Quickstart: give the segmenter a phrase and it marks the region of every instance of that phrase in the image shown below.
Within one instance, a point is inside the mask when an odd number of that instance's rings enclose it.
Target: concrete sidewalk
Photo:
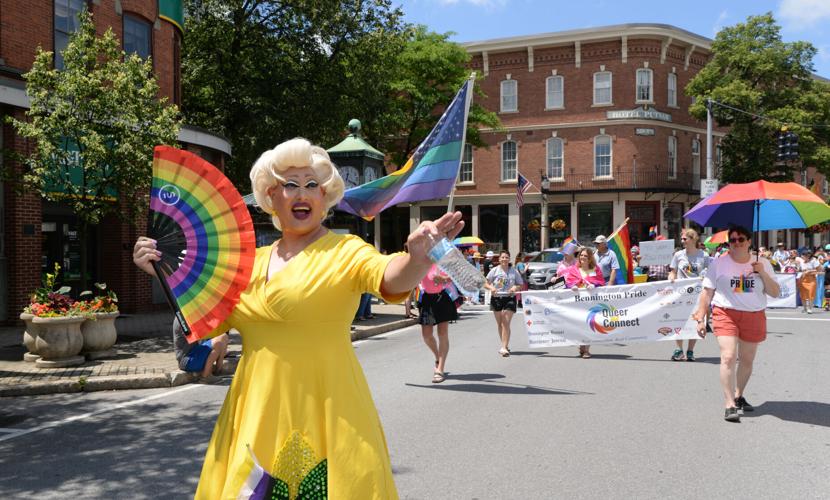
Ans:
[[[117,354],[114,358],[89,361],[80,366],[48,369],[38,368],[33,363],[21,361],[26,348],[22,344],[23,327],[0,327],[0,397],[105,390],[169,387],[198,381],[197,375],[179,370],[173,353],[172,332],[172,313],[158,313],[120,316],[116,321],[118,339],[115,347]],[[415,324],[417,320],[405,318],[403,305],[372,304],[372,311],[376,318],[353,323],[351,331],[353,341]],[[222,376],[233,376],[241,355],[241,337],[233,333]]]

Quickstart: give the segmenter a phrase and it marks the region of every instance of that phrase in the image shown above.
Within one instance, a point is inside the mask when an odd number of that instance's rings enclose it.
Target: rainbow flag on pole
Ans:
[[[462,87],[430,133],[418,147],[402,168],[388,175],[362,185],[347,190],[336,208],[370,220],[388,207],[402,203],[444,198],[450,195],[456,181],[463,151],[468,114],[473,91],[474,78],[472,76]]]
[[[622,225],[608,238],[608,247],[616,254],[620,267],[620,269],[617,275],[615,284],[628,284],[633,283],[633,276],[634,262],[631,253],[631,248],[629,230],[627,224],[629,219],[626,219]]]

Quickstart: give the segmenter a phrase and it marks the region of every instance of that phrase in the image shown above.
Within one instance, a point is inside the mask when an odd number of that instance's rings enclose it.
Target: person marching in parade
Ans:
[[[208,446],[195,498],[323,498],[398,499],[381,423],[347,333],[362,293],[369,292],[389,302],[401,303],[432,266],[427,253],[435,239],[454,238],[463,227],[460,212],[446,214],[434,222],[425,221],[406,238],[409,252],[385,256],[357,236],[332,233],[321,223],[344,194],[344,184],[325,150],[302,139],[292,139],[262,154],[249,173],[257,204],[270,215],[283,236],[271,245],[257,249],[251,280],[227,320],[214,330],[216,335],[234,326],[242,335],[243,354]],[[161,260],[156,241],[142,236],[134,245],[133,260],[138,267],[154,276],[152,262]]]
[[[445,379],[445,365],[449,349],[449,341],[448,334],[449,322],[457,320],[457,310],[449,291],[454,286],[450,277],[442,271],[437,265],[433,265],[421,281],[420,287],[423,291],[419,307],[420,311],[418,321],[421,326],[423,340],[433,354],[435,359],[434,371],[432,383],[442,383]],[[433,333],[433,326],[437,326],[437,340]]]
[[[711,262],[703,280],[704,289],[693,317],[697,322],[697,333],[702,337],[706,335],[705,320],[711,303],[713,307],[712,315],[714,330],[720,349],[720,379],[725,402],[724,419],[731,422],[740,422],[740,412],[751,412],[755,408],[744,398],[744,392],[751,375],[758,347],[766,338],[766,321],[765,310],[768,297],[777,297],[780,293],[780,288],[775,278],[771,263],[765,259],[753,259],[750,252],[751,233],[743,227],[733,227],[728,230],[729,252]]]
[[[672,282],[677,279],[698,278],[704,275],[711,261],[710,257],[698,247],[699,235],[694,229],[688,228],[683,230],[680,238],[683,248],[675,253],[672,258],[668,278]],[[672,361],[680,361],[684,359],[683,346],[683,340],[676,340],[677,347],[671,357]],[[689,338],[685,358],[689,362],[695,361],[694,352],[694,346],[698,340]]]
[[[510,265],[510,253],[503,249],[499,255],[499,265],[491,269],[486,278],[485,288],[492,293],[491,304],[491,309],[494,313],[498,329],[501,345],[498,353],[505,358],[510,355],[509,345],[511,333],[510,322],[517,309],[516,292],[520,291],[524,280],[517,270]]]
[[[574,293],[578,293],[579,289],[584,288],[591,289],[596,287],[605,285],[606,282],[594,256],[593,251],[588,247],[582,247],[577,250],[576,254],[577,260],[576,264],[567,268],[564,275],[567,288],[570,288]],[[589,345],[579,345],[579,352],[580,357],[587,359],[591,357]]]

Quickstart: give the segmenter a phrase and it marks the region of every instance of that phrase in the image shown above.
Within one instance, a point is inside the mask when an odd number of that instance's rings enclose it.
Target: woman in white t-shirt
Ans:
[[[501,346],[498,353],[505,358],[510,355],[509,344],[511,333],[510,323],[517,309],[516,292],[521,290],[524,280],[514,267],[510,267],[510,253],[506,250],[501,250],[499,257],[499,265],[491,269],[486,277],[486,282],[484,287],[492,293],[491,302],[491,309],[494,313],[497,324]]]
[[[705,318],[711,303],[714,330],[720,349],[720,379],[725,401],[725,421],[740,422],[739,410],[747,412],[755,410],[746,400],[743,394],[752,372],[753,364],[759,343],[766,339],[766,323],[765,310],[768,296],[777,297],[780,293],[780,288],[775,278],[771,263],[765,259],[752,258],[750,253],[751,233],[743,227],[733,227],[728,230],[730,252],[711,262],[703,281],[704,289],[693,317],[698,322],[697,329],[700,336],[705,337]]]
[[[819,263],[813,256],[811,251],[808,249],[802,253],[802,256],[798,263],[798,270],[801,274],[798,282],[798,286],[802,303],[803,311],[808,314],[812,314],[813,306],[815,301],[817,282],[816,278],[819,272]]]
[[[702,278],[709,266],[711,259],[704,251],[698,248],[699,234],[694,229],[688,228],[682,232],[680,240],[684,248],[674,254],[670,264],[669,280],[693,278]],[[680,361],[684,359],[683,340],[676,340],[677,346],[670,359],[674,361]],[[694,349],[697,339],[689,339],[685,357],[686,361],[695,362]]]

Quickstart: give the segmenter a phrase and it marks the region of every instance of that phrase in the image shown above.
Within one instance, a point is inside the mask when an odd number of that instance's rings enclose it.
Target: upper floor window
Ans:
[[[502,143],[501,181],[511,181],[517,179],[517,148],[515,142],[509,140]]]
[[[152,30],[152,25],[148,21],[136,16],[125,14],[123,17],[124,28],[123,35],[123,43],[124,51],[128,54],[134,53],[146,61],[152,54],[152,40],[151,36]]]
[[[561,76],[551,76],[546,79],[546,109],[560,108],[564,108],[564,78]]]
[[[607,135],[599,135],[594,138],[594,177],[612,177],[612,144],[611,137]]]
[[[600,72],[594,73],[594,105],[605,104],[612,104],[612,76],[611,72],[604,71]]]
[[[830,183],[826,177],[824,181],[823,180],[822,193],[825,195],[827,195],[830,190]]]
[[[674,73],[668,73],[668,79],[667,84],[668,96],[667,100],[669,106],[677,107],[677,75]]]
[[[698,175],[700,174],[700,164],[701,166],[700,157],[700,140],[696,139],[693,139],[691,144],[692,156],[692,170],[693,174]]]
[[[512,112],[518,110],[517,80],[507,79],[501,82],[501,106],[500,110],[503,112]]]
[[[473,182],[473,163],[472,144],[465,144],[462,160],[460,166],[458,182],[463,183],[468,183]]]
[[[563,140],[555,137],[547,140],[547,152],[546,156],[547,162],[547,177],[550,179],[564,179],[564,172],[563,165],[564,155]]]
[[[677,138],[674,136],[668,136],[668,178],[673,179],[677,177]]]
[[[63,52],[66,48],[71,34],[78,30],[80,24],[78,15],[82,12],[85,6],[85,0],[55,0],[54,5],[54,63],[56,69],[63,69],[64,65]]]
[[[636,70],[636,102],[653,102],[652,87],[653,89],[653,74],[652,70],[644,68]]]

